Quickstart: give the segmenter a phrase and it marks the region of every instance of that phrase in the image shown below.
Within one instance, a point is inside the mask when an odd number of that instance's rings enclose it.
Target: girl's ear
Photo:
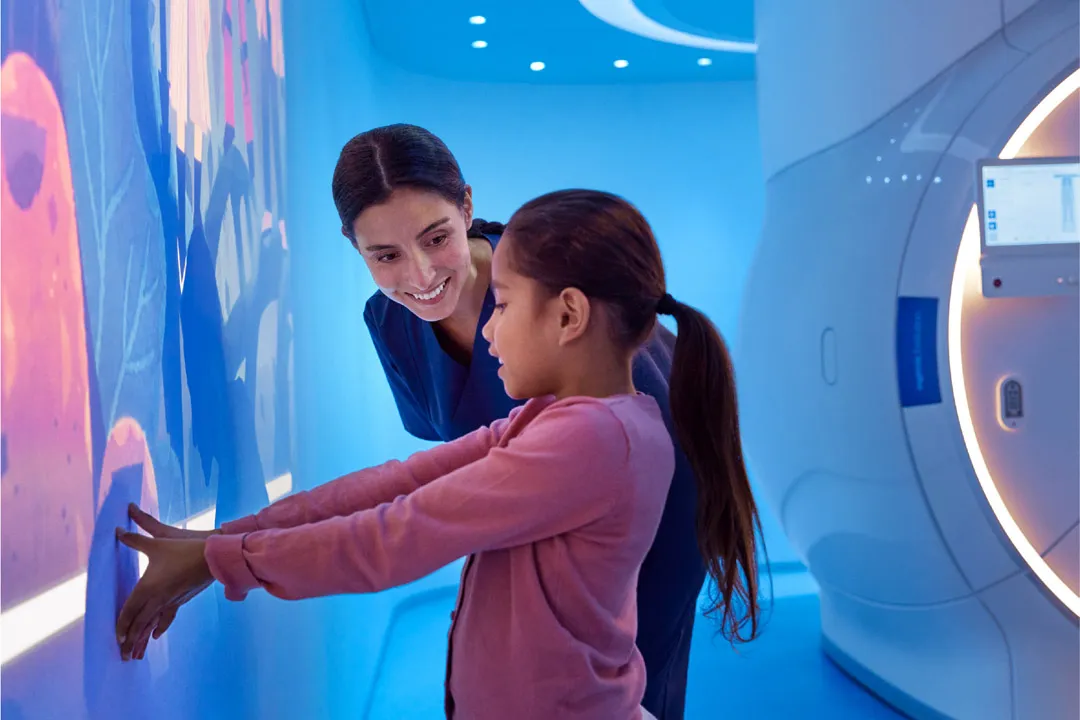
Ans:
[[[577,288],[567,288],[562,291],[556,300],[556,309],[559,315],[559,345],[566,345],[580,337],[587,331],[592,313],[592,308],[588,297]]]

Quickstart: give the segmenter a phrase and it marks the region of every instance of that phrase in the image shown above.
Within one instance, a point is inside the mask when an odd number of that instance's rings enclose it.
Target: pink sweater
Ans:
[[[636,577],[658,527],[674,468],[674,449],[655,400],[640,393],[607,398],[533,399],[503,419],[450,443],[350,475],[283,499],[256,514],[228,524],[205,544],[208,565],[230,599],[241,600],[259,586],[278,598],[295,599],[335,594],[375,592],[414,581],[459,558],[468,556],[451,625],[446,697],[447,715],[466,720],[627,720],[638,718],[645,681],[644,665],[636,646]]]

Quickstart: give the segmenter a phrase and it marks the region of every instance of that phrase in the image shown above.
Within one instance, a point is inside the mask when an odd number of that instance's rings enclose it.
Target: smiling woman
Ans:
[[[486,271],[493,249],[486,238],[470,240],[468,230],[472,222],[471,188],[467,185],[453,156],[439,138],[417,126],[393,125],[356,136],[344,147],[332,183],[333,195],[342,223],[342,232],[363,257],[384,300],[388,298],[431,326],[441,348],[462,366],[469,364],[487,289],[486,277],[480,283],[479,274]],[[365,312],[369,327],[373,327],[369,312]]]
[[[460,209],[440,196],[403,187],[386,200],[355,219],[351,232],[347,232],[369,267],[376,285],[390,298],[403,304],[429,322],[439,322],[447,319],[464,289],[474,283],[476,274],[471,261],[471,254],[466,231],[471,202],[466,192],[466,201]],[[418,229],[401,225],[396,220],[401,217],[438,218]]]

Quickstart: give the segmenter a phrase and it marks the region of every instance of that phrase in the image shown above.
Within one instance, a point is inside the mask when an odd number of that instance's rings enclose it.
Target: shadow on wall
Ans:
[[[154,647],[147,663],[123,663],[119,657],[115,632],[115,619],[124,600],[130,593],[138,579],[137,561],[132,553],[119,551],[114,528],[127,526],[127,505],[140,501],[143,472],[143,465],[131,465],[115,471],[98,514],[98,521],[95,526],[88,563],[84,650],[84,677],[83,690],[88,716],[93,719],[119,716],[140,717],[147,715],[153,709],[147,698],[152,664],[161,660],[153,655],[161,646]]]

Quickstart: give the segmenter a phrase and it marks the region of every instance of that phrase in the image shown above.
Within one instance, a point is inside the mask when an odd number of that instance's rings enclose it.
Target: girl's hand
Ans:
[[[219,529],[204,531],[191,530],[164,524],[139,508],[136,504],[132,503],[129,507],[129,516],[136,525],[155,538],[180,539],[204,539],[217,534],[222,534]]]
[[[129,516],[135,524],[154,538],[177,539],[202,539],[222,533],[220,529],[201,531],[192,530],[172,526],[162,523],[149,514],[140,509],[136,504],[132,503],[129,507]],[[141,659],[150,640],[151,636],[155,639],[159,638],[169,627],[175,618],[178,607],[174,606],[165,610],[148,629],[152,632],[144,632],[138,639],[132,650],[132,658]]]
[[[149,562],[146,572],[136,585],[120,612],[116,629],[122,660],[142,659],[151,634],[158,638],[171,623],[179,607],[210,585],[214,579],[205,560],[205,538],[181,538],[147,537],[137,533],[126,532],[118,528],[117,537],[122,543],[148,556]]]

